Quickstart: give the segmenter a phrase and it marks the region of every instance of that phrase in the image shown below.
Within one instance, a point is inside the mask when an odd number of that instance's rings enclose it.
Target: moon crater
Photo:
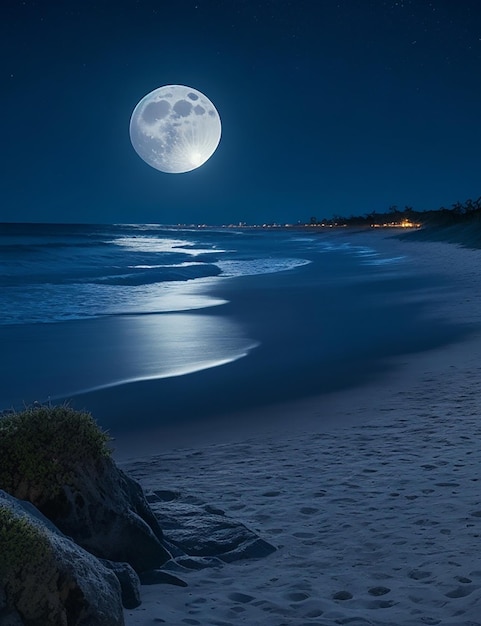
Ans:
[[[142,117],[148,124],[153,124],[159,120],[164,118],[168,116],[171,110],[171,105],[165,100],[160,100],[162,101],[149,103],[145,108],[143,112]]]
[[[193,107],[191,103],[186,100],[179,100],[174,104],[173,108],[174,112],[178,115],[182,117],[188,117],[191,113]]]

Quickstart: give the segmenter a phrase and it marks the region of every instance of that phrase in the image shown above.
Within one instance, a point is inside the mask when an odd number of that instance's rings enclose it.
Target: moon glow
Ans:
[[[183,85],[167,85],[154,90],[142,98],[133,111],[130,122],[130,139],[135,150],[144,161],[157,170],[169,173],[183,173],[196,169],[205,163],[215,151],[219,143],[221,135],[221,123],[219,115],[213,103],[203,94],[197,90]]]

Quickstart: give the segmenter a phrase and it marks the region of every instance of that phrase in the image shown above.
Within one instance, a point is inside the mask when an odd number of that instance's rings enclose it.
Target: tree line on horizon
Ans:
[[[416,211],[410,206],[406,206],[401,210],[395,205],[390,206],[386,212],[373,211],[362,216],[353,216],[347,217],[336,215],[329,219],[323,219],[319,220],[314,216],[310,218],[310,225],[343,226],[381,226],[391,224],[400,224],[404,223],[417,224],[424,226],[448,226],[460,223],[465,223],[474,220],[481,220],[481,196],[475,200],[469,199],[462,203],[457,201],[449,209],[443,206],[438,209],[432,210]]]

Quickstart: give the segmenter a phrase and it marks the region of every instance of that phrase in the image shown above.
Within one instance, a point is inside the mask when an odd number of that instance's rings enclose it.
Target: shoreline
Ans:
[[[307,261],[317,260],[316,266],[272,274],[231,278],[205,285],[184,285],[188,292],[206,300],[224,305],[178,312],[164,312],[145,315],[128,314],[66,321],[50,324],[21,324],[0,327],[0,336],[10,364],[1,383],[2,409],[40,401],[84,398],[93,401],[93,410],[107,408],[112,398],[106,388],[126,397],[135,394],[134,388],[147,389],[146,381],[181,378],[184,384],[196,386],[196,375],[186,378],[185,374],[210,370],[204,384],[212,384],[212,379],[228,377],[212,364],[233,362],[248,353],[249,367],[268,370],[284,359],[283,344],[291,358],[302,341],[306,347],[310,363],[323,369],[322,393],[327,393],[337,387],[357,384],[354,367],[344,378],[345,363],[353,356],[365,361],[360,375],[376,376],[376,368],[384,369],[383,359],[398,353],[429,349],[448,340],[456,341],[468,328],[452,317],[451,328],[443,328],[441,323],[434,331],[428,324],[416,337],[417,326],[424,323],[425,309],[442,296],[443,285],[436,283],[436,267],[429,277],[422,267],[420,272],[395,272],[392,293],[382,285],[376,295],[368,280],[363,284],[348,276],[344,308],[351,307],[354,300],[362,301],[361,307],[350,316],[341,308],[324,315],[322,298],[339,297],[331,276],[323,267],[319,250],[310,257],[306,247]],[[352,231],[347,238],[353,251],[359,242],[383,248],[384,253],[390,254],[392,234],[371,231]],[[228,335],[231,346],[215,348],[212,355],[191,364],[190,345],[193,339],[205,344],[197,352],[208,353],[217,333],[223,342]],[[377,345],[372,355],[362,337],[378,330],[384,319],[392,316],[393,331],[382,329],[386,351]],[[299,384],[288,394],[283,383],[279,390],[286,400],[317,394],[319,382],[311,379],[311,387]],[[356,353],[338,356],[335,344],[335,333],[348,334],[347,341],[354,345]],[[334,242],[334,247],[347,239],[342,233],[329,233],[326,238],[319,234],[320,241]],[[346,279],[344,263],[328,255],[325,259],[343,273],[341,282]],[[330,356],[344,359],[344,364],[338,363],[336,376],[330,370]],[[38,355],[50,354],[48,367],[38,367]],[[271,389],[263,404],[268,405],[277,400],[277,390]],[[320,362],[310,344],[317,340],[317,353],[328,351],[325,360]],[[165,348],[173,364],[166,367],[160,355]],[[361,324],[356,330],[356,312],[369,326],[367,333]],[[312,327],[312,338],[297,328],[303,324]],[[297,367],[302,368],[305,355],[297,355]],[[278,375],[284,379],[290,378],[285,367]],[[242,367],[236,367],[233,376],[242,376]],[[404,336],[402,341],[394,339],[398,329]],[[183,387],[170,380],[165,387]],[[179,360],[175,352],[182,354],[187,351],[185,358]],[[406,318],[417,316],[410,326]],[[312,376],[306,367],[303,376]],[[225,405],[216,412],[230,410]],[[27,387],[23,387],[22,378],[28,381]],[[405,245],[396,241],[398,249]],[[258,395],[267,396],[259,388]],[[298,311],[312,311],[300,315]]]
[[[143,603],[138,609],[125,612],[127,626],[146,626],[157,619],[175,626],[186,624],[262,624],[268,626],[330,626],[337,623],[408,626],[423,624],[478,626],[481,601],[481,561],[475,549],[481,535],[481,512],[479,442],[481,438],[481,399],[476,389],[481,375],[481,332],[479,322],[480,277],[474,259],[481,260],[481,253],[443,244],[408,243],[418,248],[418,261],[459,278],[458,289],[435,315],[456,319],[459,315],[474,327],[469,338],[424,352],[394,357],[392,373],[356,388],[262,409],[256,416],[278,420],[281,413],[290,420],[285,429],[246,433],[209,444],[204,440],[189,448],[171,440],[169,450],[161,445],[156,455],[147,456],[131,441],[133,455],[117,454],[124,468],[138,478],[145,490],[170,489],[197,496],[251,528],[279,549],[269,557],[197,572],[181,572],[189,586],[185,589],[167,586],[142,586]],[[321,413],[331,416],[320,424],[316,417]]]
[[[427,293],[416,289],[406,297],[419,300],[418,316],[424,327],[439,325],[440,332],[446,331],[447,335],[429,346],[413,344],[412,349],[401,349],[399,353],[380,355],[366,366],[362,376],[352,367],[354,374],[329,387],[327,378],[321,392],[306,393],[306,385],[298,395],[287,393],[284,398],[272,396],[255,405],[233,404],[237,398],[235,386],[230,387],[225,404],[218,403],[216,412],[210,414],[202,410],[202,393],[198,398],[200,403],[191,405],[193,419],[179,422],[176,416],[169,422],[165,422],[145,433],[118,433],[117,448],[119,458],[127,458],[132,450],[143,451],[143,445],[148,451],[167,450],[172,447],[181,448],[223,441],[239,441],[244,437],[259,434],[300,432],[313,429],[323,431],[367,419],[380,403],[389,404],[391,396],[398,391],[414,386],[422,377],[425,370],[435,371],[435,377],[441,377],[449,372],[449,365],[444,362],[449,352],[455,361],[464,362],[467,344],[481,344],[481,330],[479,310],[481,310],[481,277],[476,277],[476,260],[481,261],[481,252],[462,249],[447,243],[403,242],[386,235],[383,244],[391,250],[394,245],[413,256],[409,263],[419,264],[424,272],[445,275],[451,280],[456,276],[456,283],[447,292],[445,287],[429,286]],[[251,356],[216,370],[201,372],[188,379],[182,377],[169,381],[167,397],[178,395],[187,387],[193,395],[198,388],[217,390],[228,385],[230,380],[245,381],[245,372],[255,359]],[[120,395],[103,398],[102,405],[111,400],[119,406],[135,405],[134,398],[143,398],[145,406],[155,413],[158,409],[154,399],[161,388],[155,380],[148,384],[139,383],[136,388],[117,389]],[[366,246],[372,237],[372,233],[357,233],[355,242]],[[366,410],[352,411],[353,402]],[[285,378],[281,378],[285,392],[289,385]],[[200,410],[201,419],[196,423],[196,411]],[[474,279],[473,294],[467,294]],[[393,334],[401,332],[393,325]],[[409,337],[401,337],[401,342],[409,341]],[[463,277],[457,277],[458,268]],[[235,285],[231,297],[235,298]],[[262,371],[262,361],[257,371]],[[377,232],[373,236],[379,241]]]

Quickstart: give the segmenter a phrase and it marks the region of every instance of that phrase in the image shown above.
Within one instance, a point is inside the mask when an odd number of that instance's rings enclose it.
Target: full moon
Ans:
[[[197,90],[183,85],[166,85],[154,90],[142,98],[133,111],[130,122],[130,139],[135,150],[144,161],[157,170],[168,173],[184,173],[198,168],[210,158],[218,146],[221,135],[221,123],[219,115],[213,103],[203,94]]]

